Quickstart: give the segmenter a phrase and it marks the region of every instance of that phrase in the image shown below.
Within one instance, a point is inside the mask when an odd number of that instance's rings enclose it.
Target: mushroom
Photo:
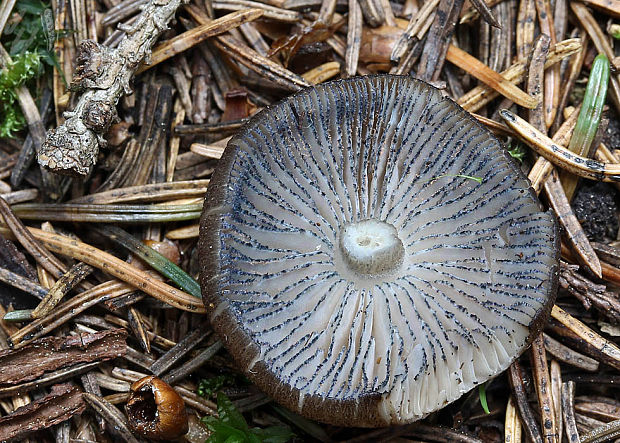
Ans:
[[[526,349],[547,318],[557,291],[558,227],[551,212],[543,212],[524,175],[495,138],[460,107],[431,86],[408,77],[381,75],[334,81],[301,92],[256,115],[229,143],[208,188],[201,224],[199,247],[203,296],[213,328],[250,379],[280,403],[308,417],[328,423],[350,426],[381,426],[415,421],[441,408],[502,371]]]

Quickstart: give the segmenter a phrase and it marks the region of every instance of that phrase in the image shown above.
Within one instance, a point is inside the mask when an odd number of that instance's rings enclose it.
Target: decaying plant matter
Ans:
[[[178,392],[188,414],[188,432],[182,438],[192,443],[238,439],[280,441],[352,441],[521,442],[600,441],[620,431],[620,401],[614,387],[620,385],[620,244],[617,240],[619,182],[599,183],[620,177],[619,0],[189,0],[185,6],[180,0],[0,0],[0,80],[10,78],[5,50],[18,63],[18,49],[56,54],[58,66],[13,87],[14,109],[28,125],[11,132],[16,138],[0,138],[0,438],[56,442],[110,440],[138,443],[143,437],[131,430],[128,404],[132,383],[154,374]],[[422,76],[495,133],[528,177],[545,210],[554,212],[562,228],[559,294],[532,352],[526,352],[510,369],[424,419],[407,425],[374,429],[328,426],[302,418],[277,404],[244,376],[226,348],[232,334],[218,337],[199,295],[198,221],[207,189],[215,189],[231,138],[256,114],[306,87],[337,79],[385,73]],[[433,186],[482,188],[502,171],[490,168],[467,179],[465,171],[429,177],[423,189]],[[293,162],[283,157],[289,168],[251,187],[253,205],[264,200],[263,185],[278,186]],[[271,253],[231,231],[239,243],[237,257]],[[56,175],[33,161],[50,128],[56,128],[41,152],[49,167],[79,178]],[[431,193],[430,216],[458,203]],[[294,206],[321,181],[297,189],[294,180],[279,186],[297,195]],[[309,210],[328,216],[334,212],[315,193]],[[438,300],[421,307],[431,333]],[[256,179],[275,163],[251,166],[243,172]],[[292,221],[280,208],[264,229]],[[457,263],[472,246],[451,255],[427,250]],[[263,264],[260,257],[243,271],[251,279]],[[257,219],[246,204],[237,213],[253,224]],[[356,317],[340,317],[354,339]],[[567,175],[577,185],[573,204],[565,185]],[[328,220],[303,228],[310,233],[328,229]],[[461,226],[447,226],[447,239],[457,241]],[[374,159],[355,173],[361,177],[373,170]],[[375,336],[403,336],[404,326]],[[438,348],[448,349],[444,334],[435,334]],[[386,358],[375,358],[370,367],[387,367]],[[300,122],[306,121],[310,103],[297,114]],[[300,347],[311,348],[312,337],[301,337]],[[57,385],[74,386],[69,394],[59,394]],[[280,199],[262,205],[277,208],[288,203]],[[319,257],[324,249],[304,252],[303,257]],[[319,162],[311,174],[315,177],[329,162]],[[343,378],[346,371],[327,372],[328,376]],[[372,183],[386,180],[380,169]],[[285,273],[274,278],[279,284],[290,277]],[[462,161],[461,150],[447,161]],[[331,130],[325,146],[336,144]],[[336,300],[336,291],[328,290],[329,302]],[[289,324],[275,322],[273,333]],[[401,171],[418,163],[405,160]],[[295,242],[282,242],[285,249],[297,247]],[[64,84],[75,77],[73,92]],[[370,121],[366,134],[379,128]],[[310,125],[299,132],[318,133]],[[409,202],[423,202],[419,192]],[[515,312],[526,308],[517,299]],[[492,239],[481,239],[483,251]],[[392,146],[387,131],[384,146]],[[301,254],[294,263],[304,266]]]
[[[64,124],[49,132],[45,141],[38,153],[38,160],[41,165],[55,172],[84,177],[90,172],[96,161],[100,146],[105,146],[106,142],[102,135],[117,118],[116,105],[121,96],[131,92],[130,81],[136,69],[150,55],[152,46],[168,25],[182,1],[178,0],[152,0],[144,6],[141,14],[133,25],[120,27],[127,35],[117,48],[112,49],[86,39],[80,45],[73,82],[76,88],[84,90],[75,108],[66,114],[67,119]]]

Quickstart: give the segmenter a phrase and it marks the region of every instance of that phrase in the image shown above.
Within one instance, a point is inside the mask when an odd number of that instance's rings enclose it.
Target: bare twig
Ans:
[[[66,113],[67,120],[61,126],[49,132],[46,139],[38,153],[38,160],[41,165],[55,172],[82,177],[88,175],[95,163],[100,146],[105,146],[104,134],[116,118],[116,105],[121,96],[130,92],[130,80],[138,66],[150,55],[152,46],[171,20],[182,0],[172,0],[165,2],[158,0],[150,0],[135,23],[131,28],[122,28],[127,34],[117,48],[111,49],[89,40],[81,42],[74,82],[85,90],[72,112]]]
[[[23,439],[30,433],[53,426],[83,412],[86,406],[82,398],[82,394],[77,387],[66,384],[53,386],[50,394],[16,410],[11,414],[0,418],[0,440],[5,441],[12,439]]]

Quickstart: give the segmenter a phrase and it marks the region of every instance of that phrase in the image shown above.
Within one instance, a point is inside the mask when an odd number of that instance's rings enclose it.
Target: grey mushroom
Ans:
[[[384,75],[336,81],[305,90],[256,115],[229,143],[207,192],[200,233],[201,285],[212,325],[248,377],[277,401],[310,418],[345,426],[378,426],[415,421],[459,398],[477,385],[506,369],[529,345],[542,326],[552,306],[557,285],[558,246],[556,221],[550,212],[543,212],[525,177],[494,137],[461,108],[430,85],[410,78]]]

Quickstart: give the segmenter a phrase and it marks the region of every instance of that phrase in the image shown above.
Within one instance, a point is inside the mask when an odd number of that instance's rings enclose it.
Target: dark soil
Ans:
[[[618,232],[618,220],[617,191],[612,185],[601,182],[595,182],[587,180],[582,180],[577,193],[572,203],[572,207],[584,230],[589,240],[601,242],[604,241],[615,240]]]

